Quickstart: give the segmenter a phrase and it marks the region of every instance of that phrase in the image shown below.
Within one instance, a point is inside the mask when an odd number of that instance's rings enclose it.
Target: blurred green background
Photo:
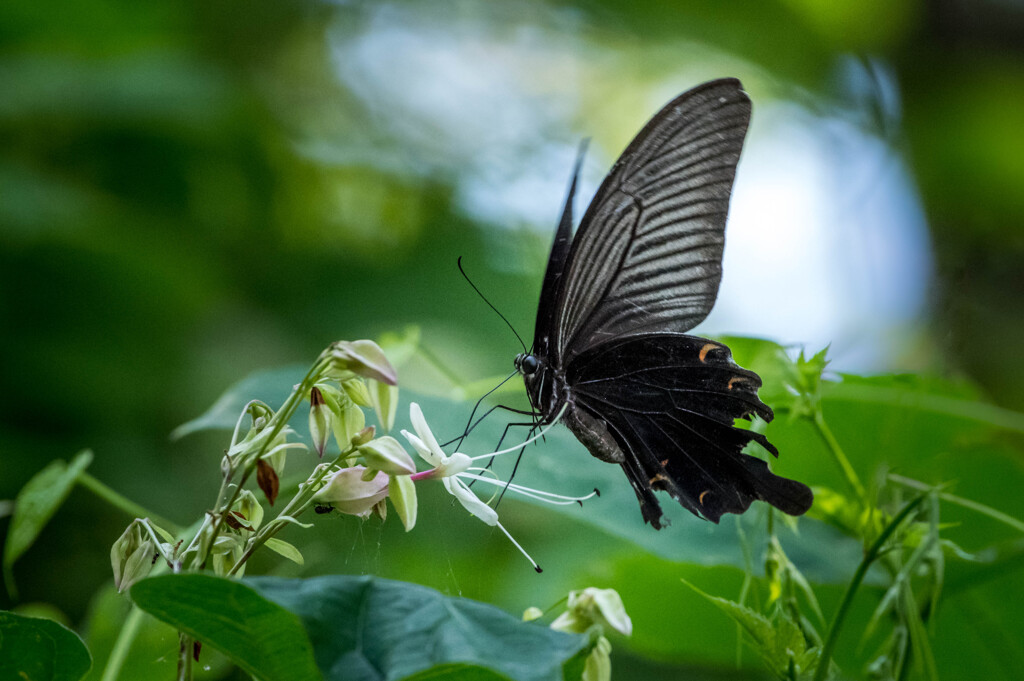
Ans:
[[[97,454],[91,473],[132,498],[182,523],[199,516],[217,489],[217,460],[227,441],[208,434],[170,442],[169,431],[203,411],[227,386],[258,369],[308,361],[332,340],[364,338],[418,324],[425,347],[464,382],[508,372],[519,345],[458,275],[456,257],[523,335],[528,337],[548,248],[579,138],[594,138],[585,170],[584,201],[633,134],[669,98],[705,79],[736,75],[754,100],[754,121],[736,182],[720,302],[700,332],[757,335],[816,350],[831,342],[836,369],[861,372],[922,371],[971,379],[998,406],[1024,410],[1024,5],[1009,0],[688,2],[306,2],[290,1],[139,3],[120,0],[72,0],[57,7],[17,0],[0,6],[0,499],[8,499],[47,462],[90,446]],[[496,602],[512,610],[547,604],[549,587],[517,578],[495,587],[505,564],[520,567],[506,545],[435,499],[450,526],[407,536],[341,521],[319,538],[338,550],[311,559],[312,571],[377,572]],[[80,490],[15,569],[23,602],[46,601],[81,626],[97,591],[110,581],[108,548],[129,520]],[[665,568],[612,560],[629,550],[594,532],[568,540],[549,526],[550,537],[529,537],[550,554],[582,547],[580,573],[597,578]],[[666,655],[621,662],[637,674],[701,664]],[[402,385],[429,391],[442,377],[421,370]],[[473,569],[482,550],[499,566],[494,576]],[[486,543],[462,546],[459,531]],[[738,571],[719,578],[735,587]]]

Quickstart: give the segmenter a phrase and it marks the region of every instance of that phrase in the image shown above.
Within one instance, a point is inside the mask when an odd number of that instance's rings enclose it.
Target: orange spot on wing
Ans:
[[[746,377],[738,376],[730,378],[727,384],[727,389],[731,390],[736,382],[742,382],[747,380]]]
[[[702,363],[706,361],[706,356],[709,352],[718,348],[719,346],[713,343],[707,343],[699,350],[699,359]]]
[[[704,499],[707,494],[709,494],[710,490],[705,490],[700,494],[698,500],[699,502],[703,507],[704,503]]]

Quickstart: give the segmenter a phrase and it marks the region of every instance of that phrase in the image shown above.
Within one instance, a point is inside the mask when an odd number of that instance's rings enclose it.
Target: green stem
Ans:
[[[980,513],[1005,524],[1020,532],[1024,532],[1024,523],[1016,518],[983,504],[968,499],[944,492],[938,492],[938,497],[942,500]],[[934,487],[918,481],[895,474],[889,474],[889,479],[902,485],[921,491],[931,491]]]
[[[132,606],[129,613],[124,622],[107,659],[100,681],[116,681],[119,677],[130,648],[138,634],[145,613],[136,606]],[[167,568],[166,563],[160,562],[153,569],[149,575],[155,576],[164,572]]]
[[[133,605],[122,627],[107,659],[100,681],[116,681],[119,677],[130,648],[138,634],[144,614],[142,610]]]
[[[753,582],[753,561],[747,535],[743,528],[742,515],[735,515],[736,528],[744,564],[744,576],[737,602],[744,607]],[[736,627],[736,667],[740,668],[742,664],[743,640],[743,628],[738,621]]]
[[[147,518],[176,537],[183,531],[178,525],[158,515],[125,497],[83,470],[78,477],[78,482],[108,503],[133,517],[140,518]]]
[[[826,677],[839,632],[852,604],[853,599],[870,566],[877,558],[885,543],[900,525],[924,500],[926,496],[920,496],[905,505],[883,530],[866,552],[862,560],[858,566],[845,594],[830,628],[814,677],[814,681],[822,681]]]
[[[297,493],[271,522],[263,526],[252,539],[245,551],[228,572],[228,576],[234,575],[256,550],[284,528],[287,522],[277,520],[284,516],[296,517],[307,509],[324,478],[332,472],[334,467],[341,461],[351,456],[356,451],[356,447],[352,446],[340,453],[330,464],[322,465],[315,475],[301,485]]]
[[[184,633],[179,631],[179,653],[178,662],[177,681],[191,681],[193,677],[192,670],[192,659],[193,639]]]
[[[256,461],[267,451],[267,447],[273,442],[287,424],[296,410],[306,390],[310,389],[322,373],[326,364],[329,360],[329,352],[325,352],[314,364],[298,386],[289,396],[281,407],[275,414],[272,420],[271,432],[263,439],[263,443],[256,455],[251,458],[252,464],[247,467],[229,499],[223,504],[220,494],[214,512],[215,519],[211,532],[211,538],[206,544],[205,555],[197,556],[196,563],[202,567],[206,562],[223,525],[226,513],[236,502],[247,480],[256,466]]]
[[[856,496],[866,507],[867,503],[866,491],[860,480],[838,442],[825,421],[823,414],[820,409],[815,412],[813,422],[817,431],[839,465],[849,485]]]

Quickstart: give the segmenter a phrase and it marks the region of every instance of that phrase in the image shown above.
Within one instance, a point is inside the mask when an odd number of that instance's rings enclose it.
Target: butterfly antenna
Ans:
[[[524,353],[529,353],[522,339],[511,324],[492,303],[488,300],[474,283],[470,279],[464,270],[461,263],[462,255],[457,260],[457,264],[459,271],[473,289],[481,298],[506,324],[512,331],[515,336],[522,346]]]

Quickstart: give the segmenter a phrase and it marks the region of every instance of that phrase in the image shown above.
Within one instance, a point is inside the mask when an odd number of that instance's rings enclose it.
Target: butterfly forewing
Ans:
[[[672,101],[638,134],[600,187],[575,236],[555,302],[554,353],[562,363],[596,344],[628,334],[659,331],[684,332],[699,323],[713,307],[721,276],[721,261],[729,196],[750,114],[750,102],[736,79],[723,79],[702,85]]]

